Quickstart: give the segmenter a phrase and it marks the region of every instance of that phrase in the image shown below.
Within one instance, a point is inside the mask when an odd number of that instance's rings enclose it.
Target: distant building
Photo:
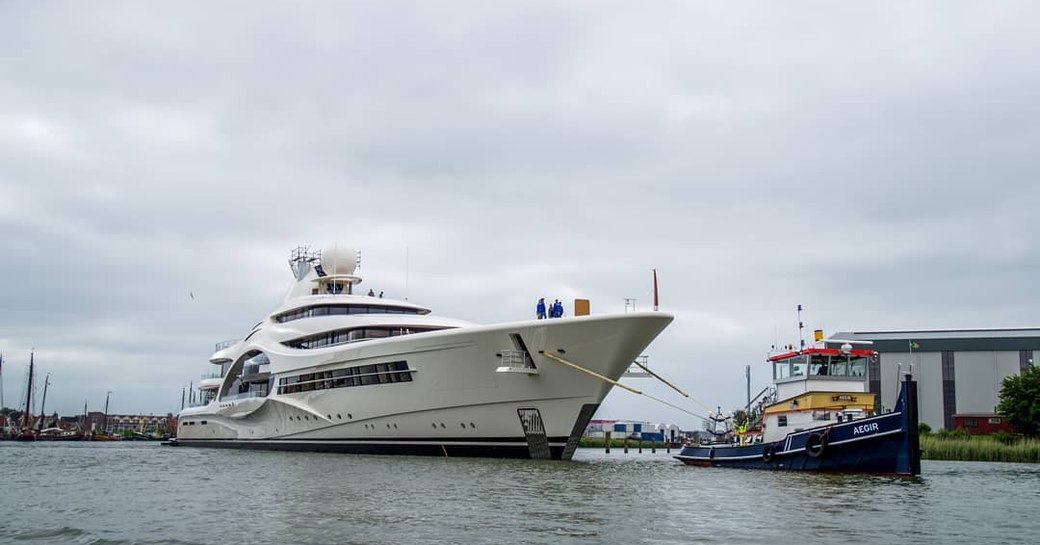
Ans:
[[[1005,377],[1018,375],[1037,360],[1040,349],[1040,328],[1015,328],[1011,329],[975,329],[896,331],[860,331],[838,332],[825,341],[828,346],[839,347],[842,340],[873,341],[872,348],[880,352],[880,359],[869,366],[869,391],[879,394],[881,408],[891,410],[896,398],[900,373],[911,371],[918,382],[920,419],[934,429],[954,430],[958,425],[954,415],[986,415],[986,419],[995,418],[1001,384]]]
[[[622,420],[594,419],[589,422],[584,433],[584,437],[603,438],[606,432],[611,432],[613,438],[621,438],[628,437],[632,439],[640,439],[658,441],[682,441],[685,436],[678,426],[674,424],[653,423],[649,422]]]
[[[102,412],[92,411],[87,414],[86,423],[83,431],[106,431],[118,435],[127,432],[138,432],[147,434],[166,433],[176,430],[176,418],[171,416],[108,414],[106,427],[106,416]]]
[[[974,435],[987,435],[999,432],[1009,433],[1013,431],[1006,417],[994,413],[970,413],[966,414],[957,414],[953,415],[954,429],[963,429]]]

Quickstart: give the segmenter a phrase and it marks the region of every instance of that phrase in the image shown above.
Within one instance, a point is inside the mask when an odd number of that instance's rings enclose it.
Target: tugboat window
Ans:
[[[830,372],[834,376],[848,376],[848,358],[840,356],[832,359]]]
[[[805,356],[793,358],[790,360],[791,364],[791,377],[803,376],[807,375],[806,374],[808,365]]]
[[[781,415],[779,416],[778,417],[778,427],[786,427],[788,424],[787,419],[787,415]]]

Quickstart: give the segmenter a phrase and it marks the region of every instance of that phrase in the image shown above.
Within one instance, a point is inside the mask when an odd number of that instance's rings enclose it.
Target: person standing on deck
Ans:
[[[546,307],[545,303],[544,298],[540,298],[537,303],[536,308],[537,319],[541,320],[546,318]]]

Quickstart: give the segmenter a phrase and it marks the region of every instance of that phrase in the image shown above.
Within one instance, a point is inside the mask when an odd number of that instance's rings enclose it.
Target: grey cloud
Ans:
[[[591,296],[594,311],[622,311],[624,296],[649,304],[649,268],[660,271],[664,309],[678,314],[674,325],[651,347],[651,362],[714,404],[740,405],[744,364],[761,361],[770,343],[792,339],[794,304],[806,304],[812,321],[829,330],[871,327],[972,327],[1034,324],[1031,274],[1037,269],[1036,102],[1034,8],[1030,3],[822,6],[583,3],[370,3],[348,5],[240,4],[4,6],[0,13],[0,87],[0,246],[3,250],[0,350],[20,362],[33,345],[64,387],[82,383],[89,391],[55,389],[59,410],[74,411],[116,389],[125,411],[164,412],[175,408],[180,389],[204,371],[213,342],[241,335],[279,302],[288,277],[286,254],[295,244],[350,244],[362,249],[365,284],[422,302],[444,313],[479,322],[527,317],[537,296]],[[612,393],[602,413],[688,422],[683,416]]]

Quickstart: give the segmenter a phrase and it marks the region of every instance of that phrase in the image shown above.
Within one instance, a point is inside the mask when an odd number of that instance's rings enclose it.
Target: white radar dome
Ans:
[[[331,275],[353,275],[356,268],[356,263],[357,255],[354,249],[348,247],[335,245],[324,249],[322,252],[321,263],[322,267],[326,274]]]

